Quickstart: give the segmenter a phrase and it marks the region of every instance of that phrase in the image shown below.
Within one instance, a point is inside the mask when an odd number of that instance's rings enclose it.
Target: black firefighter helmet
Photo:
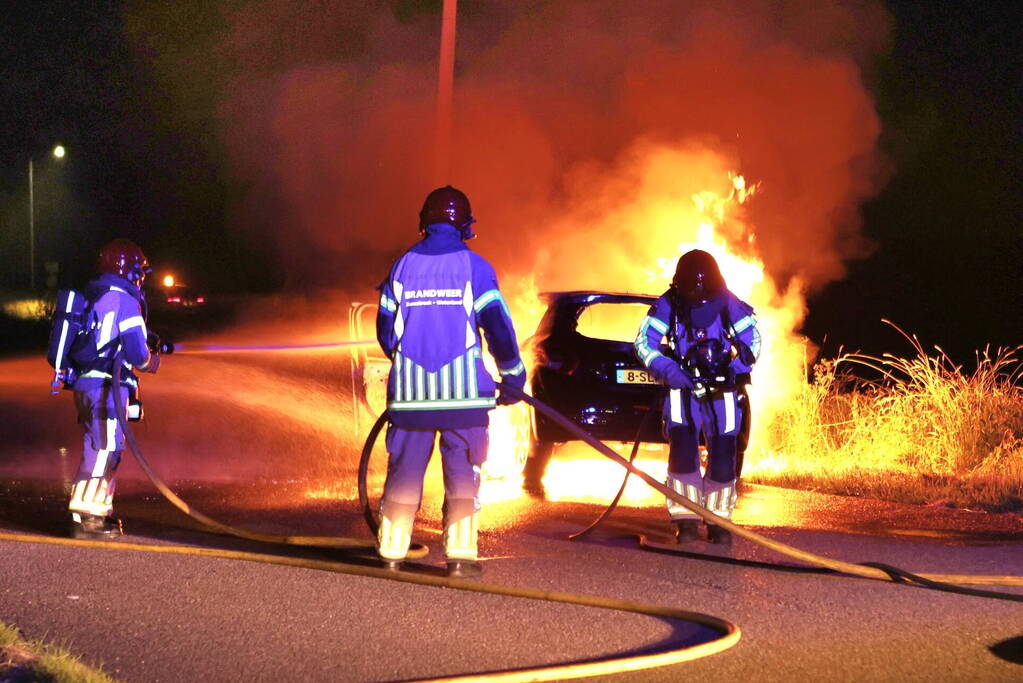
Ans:
[[[471,226],[475,221],[472,215],[469,199],[462,191],[448,185],[437,189],[429,193],[425,200],[419,215],[420,219],[419,230],[424,233],[427,226],[432,224],[447,223],[460,230],[463,239],[468,239],[474,237]]]
[[[707,303],[727,287],[714,257],[706,251],[695,249],[682,255],[678,261],[676,270],[671,286],[678,300],[683,303],[690,305],[695,305]]]

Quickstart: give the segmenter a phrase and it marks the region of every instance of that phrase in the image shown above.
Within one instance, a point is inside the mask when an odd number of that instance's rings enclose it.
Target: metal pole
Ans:
[[[442,22],[437,103],[437,121],[435,157],[435,170],[437,184],[449,182],[450,166],[450,144],[452,129],[453,101],[453,78],[457,6],[457,0],[444,0],[442,11]]]
[[[30,156],[29,163],[29,190],[30,200],[29,205],[30,221],[29,240],[30,262],[30,290],[35,292],[35,281],[34,260],[35,256],[34,237],[34,176],[33,161]]]

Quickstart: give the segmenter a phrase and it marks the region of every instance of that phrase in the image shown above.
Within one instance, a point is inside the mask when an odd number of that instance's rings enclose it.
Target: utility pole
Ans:
[[[34,164],[33,159],[30,155],[28,162],[29,198],[29,242],[30,262],[29,266],[30,270],[30,290],[35,292],[35,254],[34,199]],[[63,146],[58,144],[52,149],[52,156],[59,160],[65,158],[66,150]]]
[[[439,72],[437,101],[434,173],[438,185],[449,183],[451,157],[450,148],[452,133],[453,105],[453,82],[456,30],[457,0],[444,0],[442,12],[442,25],[440,47]]]

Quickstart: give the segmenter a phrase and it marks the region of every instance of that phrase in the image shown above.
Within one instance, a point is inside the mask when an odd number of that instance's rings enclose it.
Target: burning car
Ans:
[[[594,291],[546,292],[540,296],[548,306],[536,332],[526,343],[535,358],[530,373],[530,386],[535,397],[548,404],[591,435],[605,441],[632,442],[638,437],[643,442],[666,443],[661,423],[662,388],[637,359],[633,343],[644,318],[657,297],[653,295]],[[577,438],[535,411],[532,420],[532,442],[524,473],[524,486],[529,490],[543,490],[540,482],[556,445]],[[749,434],[749,413],[746,409],[739,439],[739,469]]]
[[[661,423],[662,389],[637,359],[633,343],[645,316],[657,297],[652,295],[595,291],[566,291],[540,294],[547,307],[535,334],[524,342],[524,358],[532,358],[529,374],[531,393],[593,436],[606,442],[633,442],[641,425],[640,440],[647,443],[666,444]],[[359,434],[386,408],[386,383],[390,362],[372,343],[355,348],[350,355],[353,393],[354,430]],[[528,419],[511,418],[507,438],[492,437],[491,446],[508,441],[524,444],[527,430],[529,454],[525,459],[524,484],[527,490],[543,491],[540,481],[557,446],[578,438],[529,408]],[[350,306],[349,329],[353,342],[371,338],[377,305],[361,303]],[[739,468],[749,433],[748,409],[739,436]],[[514,458],[520,467],[524,454],[516,446]],[[492,431],[499,429],[496,413],[491,420]],[[498,458],[489,458],[491,467]]]

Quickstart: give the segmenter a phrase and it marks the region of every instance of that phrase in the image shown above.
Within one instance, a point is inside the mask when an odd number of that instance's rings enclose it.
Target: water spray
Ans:
[[[224,353],[250,352],[285,351],[320,350],[338,348],[355,348],[372,346],[376,344],[376,340],[357,340],[353,341],[336,341],[319,343],[299,344],[234,345],[220,344],[178,343],[163,345],[171,348],[164,353],[185,354]]]

